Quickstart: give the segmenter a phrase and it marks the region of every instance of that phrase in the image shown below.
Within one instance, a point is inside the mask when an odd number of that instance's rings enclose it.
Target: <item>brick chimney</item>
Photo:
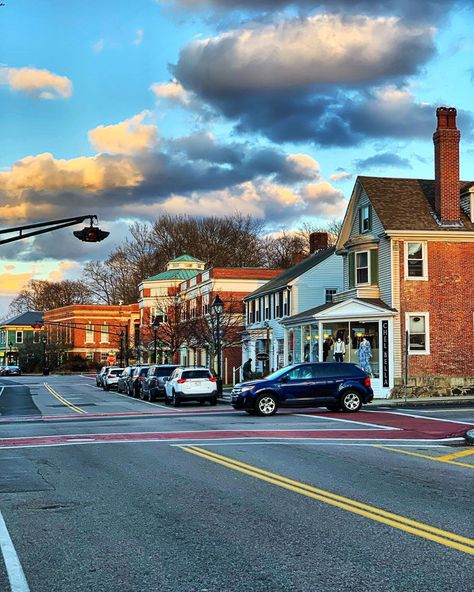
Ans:
[[[317,251],[324,250],[328,248],[328,232],[314,232],[309,235],[310,251],[310,255]]]
[[[433,135],[433,139],[435,150],[435,210],[442,224],[452,224],[460,221],[460,191],[459,152],[460,132],[456,126],[456,117],[457,113],[456,108],[440,107],[436,110],[437,120],[437,129]]]

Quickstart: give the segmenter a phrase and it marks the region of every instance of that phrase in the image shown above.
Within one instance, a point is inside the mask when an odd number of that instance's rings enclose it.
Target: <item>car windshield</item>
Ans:
[[[291,369],[291,366],[286,366],[286,367],[279,369],[265,377],[265,379],[272,380],[279,378]]]
[[[120,375],[122,373],[122,369],[111,369],[109,373],[116,376]]]
[[[183,379],[204,379],[202,378],[208,379],[210,376],[210,372],[207,370],[192,370],[188,371],[183,371],[182,376]]]

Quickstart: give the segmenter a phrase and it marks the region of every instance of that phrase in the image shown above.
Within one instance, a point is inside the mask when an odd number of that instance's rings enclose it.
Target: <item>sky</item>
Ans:
[[[0,318],[5,315],[9,302],[29,279],[79,278],[83,263],[91,259],[103,259],[126,235],[131,221],[153,221],[162,212],[196,215],[225,215],[237,211],[264,219],[269,232],[294,228],[306,221],[320,225],[343,215],[357,175],[432,178],[435,110],[439,105],[456,106],[461,134],[461,177],[474,180],[474,36],[472,32],[474,0],[184,0],[106,0],[85,3],[60,0],[2,0],[0,14],[0,228],[63,217],[98,214],[101,228],[110,231],[110,238],[99,244],[78,243],[69,229],[0,247]]]

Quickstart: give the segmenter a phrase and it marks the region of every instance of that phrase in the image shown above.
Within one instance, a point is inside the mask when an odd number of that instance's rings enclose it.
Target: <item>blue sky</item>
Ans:
[[[303,219],[319,224],[342,216],[356,175],[433,177],[433,153],[431,135],[435,127],[435,108],[441,104],[457,107],[462,135],[461,177],[474,180],[474,118],[472,108],[474,69],[473,0],[358,0],[148,0],[83,3],[54,0],[6,0],[0,11],[0,225],[6,227],[37,220],[95,212],[114,238],[98,246],[77,247],[69,235],[48,236],[0,250],[0,317],[13,294],[30,278],[78,277],[84,260],[103,257],[125,236],[130,220],[152,220],[161,212],[222,215],[235,210],[265,218],[269,229],[296,228]]]

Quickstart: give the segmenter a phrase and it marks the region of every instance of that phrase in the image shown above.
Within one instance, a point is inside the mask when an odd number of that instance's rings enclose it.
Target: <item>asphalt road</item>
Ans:
[[[176,410],[97,389],[90,378],[52,376],[0,379],[0,510],[11,545],[0,527],[0,591],[30,592],[238,592],[406,591],[455,592],[472,590],[474,540],[472,477],[474,449],[464,445],[458,434],[474,422],[474,407],[409,410],[365,411],[352,415],[317,410],[297,410],[266,418],[252,417],[221,404],[216,408],[187,405]]]

